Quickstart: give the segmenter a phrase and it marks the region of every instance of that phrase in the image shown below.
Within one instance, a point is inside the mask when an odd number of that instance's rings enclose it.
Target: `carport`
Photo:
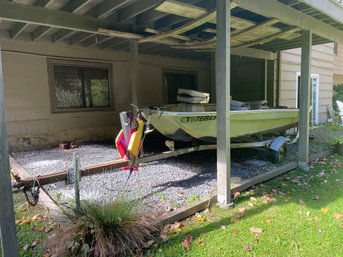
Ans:
[[[0,0],[0,19],[2,23],[2,37],[10,38],[14,40],[45,41],[50,44],[66,44],[87,47],[111,48],[115,51],[130,51],[132,104],[140,105],[139,54],[170,56],[178,58],[211,60],[215,67],[215,85],[217,108],[217,138],[223,139],[217,141],[217,196],[219,204],[226,206],[231,204],[230,169],[230,55],[236,55],[259,58],[267,60],[274,59],[277,52],[282,50],[301,47],[300,126],[300,134],[298,166],[304,170],[308,170],[309,154],[309,132],[311,45],[333,42],[343,42],[343,8],[340,4],[330,0],[261,0],[257,1],[245,0],[227,0],[209,1],[191,0],[187,1],[161,0],[106,0],[101,2],[93,0],[72,0],[67,2],[58,0],[44,0],[15,2]],[[0,112],[1,126],[0,130],[1,162],[0,182],[2,191],[0,201],[1,235],[7,235],[1,239],[5,256],[16,256],[16,244],[9,171],[8,153],[3,91],[4,86],[2,73],[0,71]]]

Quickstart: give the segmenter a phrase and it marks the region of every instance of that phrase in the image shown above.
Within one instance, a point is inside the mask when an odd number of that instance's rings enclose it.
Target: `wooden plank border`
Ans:
[[[217,194],[213,194],[208,198],[194,203],[190,205],[181,207],[181,208],[161,216],[157,218],[158,221],[165,224],[173,223],[184,219],[198,212],[203,210],[207,207],[209,202],[212,203],[217,201]],[[232,187],[231,192],[239,192],[247,189],[255,185],[269,180],[273,178],[281,175],[297,168],[298,165],[297,162],[292,162],[277,168],[271,171],[265,173],[243,181],[239,184]],[[314,160],[323,158],[328,156],[334,154],[334,148],[321,152],[310,156],[310,161],[314,161]]]
[[[64,225],[70,223],[71,221],[56,204],[51,197],[47,194],[43,188],[40,192],[39,199],[39,203],[47,209],[50,215],[54,220],[54,221],[60,225]],[[25,169],[11,156],[10,157],[10,163],[11,169],[21,177],[24,178],[28,178],[33,176]]]

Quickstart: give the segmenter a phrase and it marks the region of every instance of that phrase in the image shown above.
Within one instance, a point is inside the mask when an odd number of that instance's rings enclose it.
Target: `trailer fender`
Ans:
[[[269,146],[269,149],[273,150],[277,152],[281,149],[281,147],[289,140],[286,137],[280,136],[278,137],[274,140],[272,142]]]

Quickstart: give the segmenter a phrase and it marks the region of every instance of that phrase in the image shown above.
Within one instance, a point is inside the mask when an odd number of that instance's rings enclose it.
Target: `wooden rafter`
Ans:
[[[299,31],[300,29],[296,27],[292,27],[292,28],[282,31],[278,33],[261,38],[257,39],[253,41],[236,45],[232,47],[233,49],[240,48],[246,48],[252,46],[269,42],[287,33],[294,33]]]
[[[181,35],[175,35],[171,37],[173,38],[185,41],[191,41],[193,40],[189,37]],[[146,28],[145,31],[146,32],[157,35],[160,34],[161,34],[161,32],[157,30],[149,28]]]
[[[192,21],[180,27],[173,30],[156,35],[139,39],[138,41],[139,43],[148,42],[161,42],[162,39],[166,39],[166,38],[181,34],[197,27],[207,22],[215,17],[216,17],[216,13],[217,12],[214,11],[207,13]]]
[[[173,0],[166,0],[156,8],[154,9],[157,10],[157,11],[180,16],[188,18],[195,19],[206,14],[207,10],[204,8],[193,5],[186,3]]]
[[[240,7],[249,11],[262,15],[266,17],[276,17],[282,22],[291,25],[299,27],[303,29],[310,30],[315,34],[328,39],[339,42],[343,42],[343,34],[341,30],[327,24],[321,21],[284,4],[278,1],[270,0],[260,0],[256,1],[246,0],[231,0]],[[340,13],[343,18],[343,9],[336,8],[335,13]],[[330,3],[330,1],[320,1],[323,2],[323,6]]]

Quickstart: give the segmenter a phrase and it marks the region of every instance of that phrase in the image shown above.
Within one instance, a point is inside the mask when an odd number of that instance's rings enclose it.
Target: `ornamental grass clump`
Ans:
[[[54,256],[97,256],[101,257],[118,256],[123,256],[129,254],[133,254],[138,251],[149,241],[154,240],[154,234],[160,231],[160,224],[152,217],[146,214],[140,204],[136,201],[115,200],[109,203],[83,202],[81,206],[81,210],[71,217],[73,224],[67,226],[63,228],[54,236],[49,241],[47,248]]]

